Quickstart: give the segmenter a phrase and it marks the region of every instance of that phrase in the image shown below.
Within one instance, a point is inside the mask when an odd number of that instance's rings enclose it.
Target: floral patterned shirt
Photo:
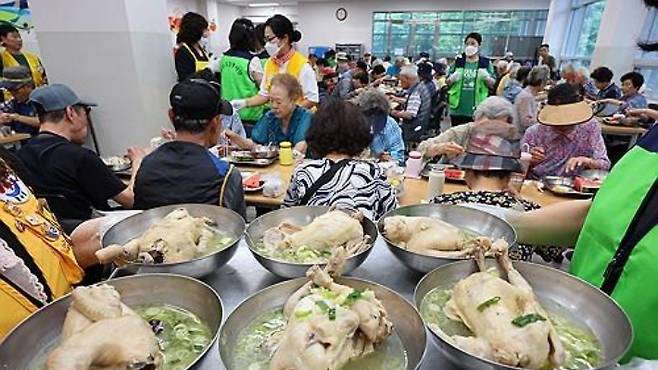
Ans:
[[[523,137],[522,144],[527,144],[532,148],[543,148],[545,155],[544,161],[532,167],[530,173],[531,178],[539,179],[545,176],[556,176],[575,175],[566,171],[566,164],[569,159],[575,157],[587,157],[595,160],[598,169],[609,170],[610,162],[598,122],[593,119],[585,123],[573,126],[570,131],[563,133],[550,126],[536,124],[528,128]]]

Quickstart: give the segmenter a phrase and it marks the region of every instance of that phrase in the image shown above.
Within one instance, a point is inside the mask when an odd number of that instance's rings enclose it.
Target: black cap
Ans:
[[[219,84],[202,78],[193,77],[184,80],[176,84],[172,89],[170,95],[170,104],[175,115],[178,119],[187,120],[209,120],[220,114],[227,115],[233,115],[233,109],[229,102],[221,99],[221,90]]]
[[[33,82],[32,76],[30,71],[26,66],[19,66],[4,68],[2,72],[2,78],[0,81],[0,87],[10,90],[12,90],[22,86]]]
[[[368,69],[368,66],[366,62],[362,60],[358,60],[356,64],[356,67],[365,71],[369,70]]]

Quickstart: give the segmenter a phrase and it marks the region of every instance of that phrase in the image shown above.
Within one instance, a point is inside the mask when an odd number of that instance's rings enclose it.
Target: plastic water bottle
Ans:
[[[429,177],[427,195],[427,201],[431,201],[433,199],[437,196],[442,194],[445,182],[445,172],[443,168],[432,167],[429,173]]]
[[[405,172],[405,176],[413,178],[419,178],[422,170],[422,154],[417,151],[412,151],[409,153],[409,157],[406,162]]]

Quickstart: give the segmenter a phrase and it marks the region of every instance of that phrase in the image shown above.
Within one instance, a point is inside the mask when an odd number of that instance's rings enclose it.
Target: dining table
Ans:
[[[401,206],[419,204],[428,202],[426,198],[428,182],[427,178],[422,177],[416,178],[407,177],[404,180],[403,190],[399,197],[399,202]],[[532,201],[542,206],[546,206],[570,199],[562,196],[558,196],[546,190],[541,190],[539,185],[536,181],[526,180],[523,185],[520,193],[521,197],[527,200]],[[256,172],[262,175],[268,174],[278,176],[284,184],[284,190],[288,188],[294,169],[294,165],[281,165],[277,160],[270,165],[264,167],[246,166],[242,164],[236,167],[243,173],[252,173]],[[261,190],[255,191],[247,191],[245,193],[245,200],[247,205],[265,208],[279,208],[282,204],[285,196],[285,192],[275,197],[264,196]],[[443,193],[452,193],[464,191],[468,191],[468,188],[464,181],[457,181],[447,180],[443,189]]]
[[[601,117],[596,117],[596,119],[599,123],[601,128],[602,135],[612,135],[628,137],[629,141],[628,147],[629,149],[634,146],[638,139],[648,131],[648,129],[642,127],[636,126],[630,126],[618,124],[612,124],[608,123]]]

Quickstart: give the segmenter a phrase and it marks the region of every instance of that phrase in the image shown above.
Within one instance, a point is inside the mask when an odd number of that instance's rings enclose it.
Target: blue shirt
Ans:
[[[35,117],[36,113],[32,105],[25,102],[22,103],[17,101],[15,98],[0,104],[0,112],[5,113],[12,113],[21,115],[26,116]],[[12,128],[11,129],[18,133],[26,133],[34,136],[38,134],[39,128],[31,126],[18,122],[13,122],[8,125]]]
[[[281,128],[281,120],[275,116],[273,112],[269,111],[263,115],[253,128],[251,139],[256,143],[265,145],[271,142],[278,143],[285,141],[291,142],[293,146],[300,142],[305,140],[306,133],[311,124],[311,112],[305,108],[297,106],[291,116],[288,128],[288,132],[284,133]]]
[[[637,93],[629,96],[624,95],[620,100],[622,101],[621,109],[634,108],[632,109],[644,108],[648,108],[648,103],[646,99],[642,94]]]
[[[393,64],[387,69],[386,74],[390,76],[398,76],[400,72],[400,68]]]
[[[523,85],[517,80],[510,80],[510,82],[504,88],[503,93],[503,97],[505,98],[512,103],[514,103],[517,96],[523,89]]]
[[[382,153],[387,152],[400,164],[404,163],[404,155],[405,147],[401,129],[397,123],[392,117],[388,116],[386,124],[382,130],[379,133],[373,134],[373,139],[370,148],[371,152],[374,157],[379,157]]]
[[[608,99],[620,99],[622,95],[621,89],[614,83],[612,83],[605,88],[599,91],[597,95],[597,100]]]

